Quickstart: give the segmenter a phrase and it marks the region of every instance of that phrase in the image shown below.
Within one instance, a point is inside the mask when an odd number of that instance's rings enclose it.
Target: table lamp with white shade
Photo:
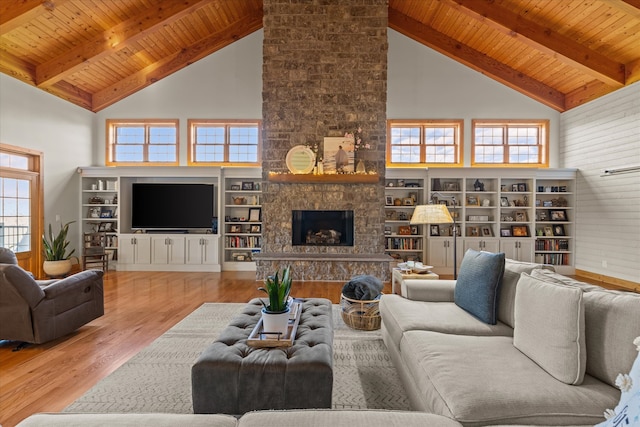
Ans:
[[[410,224],[414,225],[423,224],[454,224],[453,232],[454,244],[453,251],[454,273],[454,279],[457,279],[457,227],[456,222],[450,213],[446,205],[442,204],[430,204],[426,205],[417,205],[410,220]],[[455,206],[455,198],[452,199]]]

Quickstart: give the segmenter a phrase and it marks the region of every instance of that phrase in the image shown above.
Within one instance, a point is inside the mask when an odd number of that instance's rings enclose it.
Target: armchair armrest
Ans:
[[[43,288],[42,288],[45,294],[45,299],[50,299],[55,298],[67,292],[76,290],[79,287],[89,285],[100,282],[104,273],[100,270],[86,270],[57,281]]]
[[[433,280],[411,279],[402,281],[402,295],[411,300],[430,302],[454,302],[454,292],[456,281],[454,280]]]

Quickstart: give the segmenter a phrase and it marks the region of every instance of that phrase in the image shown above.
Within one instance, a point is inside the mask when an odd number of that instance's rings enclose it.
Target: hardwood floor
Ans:
[[[264,295],[256,288],[262,284],[255,281],[255,272],[191,273],[144,272],[121,272],[109,271],[104,281],[105,315],[91,322],[74,333],[42,345],[31,345],[14,353],[16,342],[0,341],[0,426],[11,427],[32,414],[39,412],[58,412],[64,408],[191,312],[205,302],[243,302]],[[327,298],[338,304],[343,282],[296,282],[292,293],[297,297],[312,297]],[[383,292],[391,293],[390,284]]]
[[[13,352],[16,342],[0,341],[0,426],[11,427],[32,414],[39,412],[59,412],[83,394],[101,379],[108,375],[203,303],[208,302],[244,302],[263,294],[256,288],[262,284],[255,281],[255,272],[194,273],[141,272],[121,272],[109,271],[104,280],[105,315],[69,335],[43,345],[31,345],[17,352]],[[293,293],[296,297],[322,297],[338,304],[343,282],[295,282]],[[387,284],[383,292],[391,293],[390,284]],[[586,279],[590,283],[603,284]]]

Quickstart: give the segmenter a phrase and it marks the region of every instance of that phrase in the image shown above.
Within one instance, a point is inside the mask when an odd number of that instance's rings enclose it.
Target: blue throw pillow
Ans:
[[[500,284],[504,273],[505,259],[505,253],[497,253],[481,252],[470,249],[464,254],[454,291],[454,303],[487,324],[496,324]]]

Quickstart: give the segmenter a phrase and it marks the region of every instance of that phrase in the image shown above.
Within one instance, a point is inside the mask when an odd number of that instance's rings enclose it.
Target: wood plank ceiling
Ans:
[[[0,5],[0,71],[91,111],[97,112],[249,34],[262,27],[262,0],[1,0]],[[558,111],[565,111],[640,80],[640,0],[389,0],[389,27]]]

